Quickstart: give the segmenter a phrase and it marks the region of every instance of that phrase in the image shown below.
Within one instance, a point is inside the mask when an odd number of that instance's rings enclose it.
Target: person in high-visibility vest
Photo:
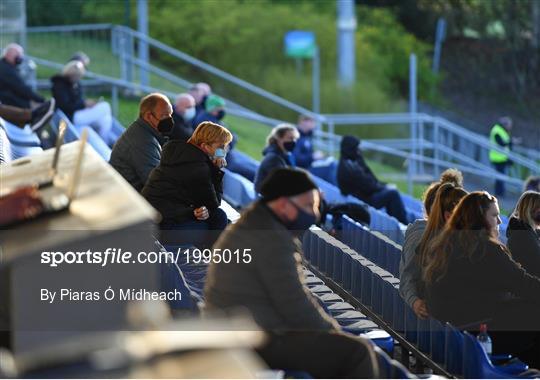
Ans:
[[[492,128],[490,132],[490,143],[498,146],[503,149],[503,152],[493,149],[489,150],[489,159],[496,171],[502,174],[507,174],[507,169],[512,163],[509,157],[509,154],[512,148],[512,141],[511,132],[513,124],[511,117],[501,117],[497,123]],[[496,179],[495,184],[495,195],[502,198],[505,194],[505,185],[504,181]]]

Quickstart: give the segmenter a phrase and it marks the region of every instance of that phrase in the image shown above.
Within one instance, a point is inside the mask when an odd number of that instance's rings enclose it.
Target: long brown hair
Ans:
[[[501,245],[497,237],[489,227],[484,215],[491,205],[497,203],[497,199],[485,191],[484,192],[476,191],[469,194],[462,198],[455,208],[453,213],[442,232],[429,243],[427,248],[429,251],[423,270],[423,278],[426,283],[431,283],[443,276],[446,272],[448,264],[448,254],[452,251],[453,247],[457,247],[464,256],[470,259],[477,249],[482,241],[488,240],[498,245]]]
[[[435,199],[432,205],[426,228],[418,247],[420,255],[420,262],[422,267],[425,265],[430,255],[429,244],[443,229],[446,224],[445,213],[452,213],[452,212],[460,200],[468,194],[466,190],[451,183],[444,183],[439,186],[435,196]]]

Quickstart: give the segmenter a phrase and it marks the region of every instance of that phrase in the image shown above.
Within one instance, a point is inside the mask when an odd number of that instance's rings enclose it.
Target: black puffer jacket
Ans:
[[[346,136],[342,138],[341,147],[341,155],[338,167],[337,176],[338,185],[342,193],[346,195],[352,195],[364,201],[368,201],[372,194],[384,188],[384,183],[379,181],[365,162],[358,150],[359,141],[356,137],[350,136]]]
[[[194,145],[177,140],[167,142],[163,148],[160,164],[151,172],[147,182],[142,191],[142,195],[160,212],[163,218],[162,224],[179,223],[195,220],[193,210],[202,206],[206,207],[211,213],[220,206],[222,194],[222,183],[224,172],[213,164],[207,154]]]
[[[273,170],[279,168],[283,168],[292,166],[289,155],[281,150],[278,145],[274,144],[269,144],[263,151],[264,157],[260,164],[257,172],[255,178],[254,186],[256,191],[259,192],[264,181]]]
[[[67,77],[60,75],[56,75],[51,78],[52,86],[52,95],[55,99],[57,108],[63,111],[70,120],[73,121],[73,116],[76,111],[86,108],[83,96],[83,91],[79,82],[71,82]]]
[[[507,230],[508,246],[514,260],[521,264],[526,271],[533,275],[540,277],[540,230],[534,230],[526,223],[514,217],[512,217],[509,222]]]

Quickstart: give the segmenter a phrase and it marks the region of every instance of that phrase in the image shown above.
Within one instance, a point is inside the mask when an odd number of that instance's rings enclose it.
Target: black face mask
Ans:
[[[15,65],[19,65],[23,62],[23,58],[21,56],[17,56],[14,61]]]
[[[218,120],[222,120],[225,116],[226,114],[225,110],[220,110],[216,116],[216,117]]]
[[[533,217],[533,219],[536,223],[540,223],[540,212],[537,212]]]
[[[296,145],[296,142],[294,141],[283,142],[284,149],[289,152],[293,151]]]
[[[163,135],[168,135],[171,133],[174,126],[174,121],[172,117],[167,117],[165,118],[160,120],[157,126],[158,131]]]

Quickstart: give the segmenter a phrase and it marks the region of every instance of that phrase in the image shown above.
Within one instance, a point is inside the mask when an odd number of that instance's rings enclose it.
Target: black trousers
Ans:
[[[270,368],[294,371],[304,371],[316,378],[378,378],[378,368],[376,358],[373,350],[365,340],[354,336],[338,332],[307,332],[300,332],[270,333],[269,341],[257,351]]]
[[[532,368],[540,369],[540,305],[526,301],[517,299],[503,302],[495,314],[493,320],[488,326],[489,330],[488,332],[492,339],[493,343],[493,352],[500,354],[512,354],[518,357]]]

